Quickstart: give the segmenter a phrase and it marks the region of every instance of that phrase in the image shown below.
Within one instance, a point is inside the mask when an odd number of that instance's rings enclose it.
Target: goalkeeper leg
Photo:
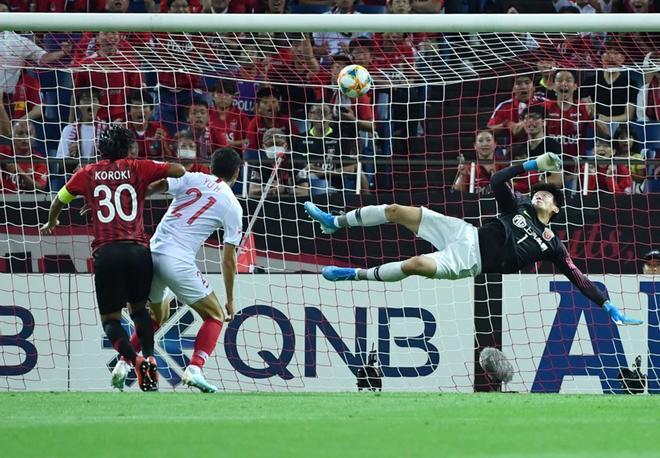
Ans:
[[[423,256],[417,256],[401,262],[393,262],[367,269],[346,268],[331,266],[324,267],[321,272],[325,279],[331,281],[360,280],[370,280],[386,282],[393,282],[400,281],[409,276],[414,275],[425,276],[423,277],[434,278],[437,270],[435,261],[431,257],[422,255]]]
[[[323,233],[331,234],[340,228],[345,227],[363,226],[364,227],[380,225],[390,222],[400,224],[410,230],[417,235],[422,218],[423,210],[419,207],[404,206],[396,204],[369,206],[363,207],[350,211],[346,215],[333,216],[328,213],[324,212],[311,202],[307,201],[304,205],[305,210],[312,219],[320,223]]]

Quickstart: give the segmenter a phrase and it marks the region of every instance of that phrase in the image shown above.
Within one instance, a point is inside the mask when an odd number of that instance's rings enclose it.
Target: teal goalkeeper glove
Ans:
[[[524,162],[523,165],[525,171],[533,171],[550,172],[557,171],[561,170],[562,163],[561,159],[558,155],[554,153],[550,153],[546,152],[540,156],[535,159]]]
[[[627,317],[618,310],[617,307],[608,300],[603,305],[603,307],[607,312],[614,323],[618,325],[639,325],[644,324],[642,320],[633,319]]]

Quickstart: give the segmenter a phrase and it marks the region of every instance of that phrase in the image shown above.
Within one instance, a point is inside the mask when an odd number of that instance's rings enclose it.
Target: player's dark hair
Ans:
[[[564,205],[564,196],[561,190],[555,185],[550,183],[544,182],[539,182],[532,186],[530,193],[530,196],[532,196],[537,192],[541,191],[545,191],[551,193],[553,197],[555,205],[561,210]],[[551,220],[558,214],[555,214],[549,219]]]
[[[101,99],[101,94],[99,90],[93,89],[86,89],[78,91],[75,95],[75,97],[77,104],[81,104],[81,100],[84,98],[88,98],[92,101],[97,101],[95,102],[100,103]]]
[[[264,87],[260,89],[259,89],[256,94],[256,98],[257,102],[259,102],[263,99],[269,97],[273,97],[277,99],[279,99],[278,93],[272,88],[270,87]]]
[[[242,164],[242,160],[239,154],[232,148],[226,147],[215,150],[211,159],[211,170],[212,174],[224,180],[228,180],[232,179]]]
[[[129,93],[128,102],[131,105],[154,105],[153,98],[149,92],[145,89],[146,90],[134,90]]]
[[[209,106],[209,105],[208,101],[203,98],[199,97],[194,97],[196,98],[193,98],[190,104],[189,109],[193,106],[197,105],[198,106],[205,106],[208,110]]]
[[[521,119],[525,119],[527,116],[532,115],[538,115],[541,119],[545,119],[546,115],[546,113],[544,105],[540,104],[533,104],[529,106],[528,106],[526,110],[522,112],[521,116]]]
[[[570,69],[562,68],[564,69],[556,69],[553,73],[553,80],[556,79],[557,75],[562,72],[567,73],[573,76],[574,80],[577,84],[578,78],[576,73],[574,70]]]
[[[101,158],[113,161],[127,157],[130,149],[135,141],[135,137],[133,132],[117,124],[113,124],[100,134],[98,142],[98,148]]]
[[[515,74],[513,78],[513,82],[515,83],[515,81],[522,78],[527,79],[529,79],[533,85],[536,85],[535,77],[533,74],[527,73],[523,73],[525,74]]]
[[[238,90],[236,82],[234,80],[222,79],[217,82],[217,83],[214,89],[214,93],[225,93],[234,95],[238,93]]]

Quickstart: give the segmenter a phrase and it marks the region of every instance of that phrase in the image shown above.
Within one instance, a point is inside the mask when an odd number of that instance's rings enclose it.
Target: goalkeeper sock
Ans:
[[[130,343],[128,337],[119,320],[113,319],[103,322],[103,327],[106,335],[112,344],[116,351],[132,364],[135,365],[135,362],[137,355]]]
[[[385,211],[388,205],[381,205],[373,206],[373,205],[356,209],[349,212],[345,215],[335,217],[335,225],[339,227],[354,226],[374,226],[383,224],[388,222],[386,216]]]
[[[130,316],[134,323],[136,332],[142,351],[143,356],[146,358],[153,356],[154,348],[154,331],[151,318],[146,308],[143,308],[130,314]]]
[[[141,346],[136,330],[134,330],[130,338],[131,345],[137,354],[141,351]],[[160,329],[160,325],[156,321],[152,319],[152,326],[154,333]],[[123,356],[122,359],[124,359]]]
[[[360,279],[373,280],[387,282],[393,282],[401,280],[409,276],[401,270],[402,262],[392,262],[383,265],[365,270],[361,269],[358,273],[358,278]]]
[[[203,367],[206,361],[215,348],[223,325],[221,321],[213,318],[209,318],[204,321],[196,337],[194,345],[194,352],[190,364],[200,367]]]

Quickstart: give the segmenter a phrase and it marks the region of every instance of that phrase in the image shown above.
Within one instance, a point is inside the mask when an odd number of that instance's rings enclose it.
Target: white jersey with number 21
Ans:
[[[216,176],[200,173],[187,173],[179,178],[168,178],[168,191],[174,198],[151,240],[150,247],[152,252],[164,254],[183,261],[194,262],[197,251],[212,233],[218,229],[224,229],[223,242],[239,247],[242,235],[242,208],[229,186]]]

